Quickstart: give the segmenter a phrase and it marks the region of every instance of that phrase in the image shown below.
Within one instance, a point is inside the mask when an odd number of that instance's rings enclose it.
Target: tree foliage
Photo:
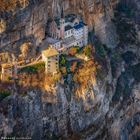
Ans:
[[[0,91],[0,101],[7,97],[10,96],[10,92],[6,90],[2,90],[2,91]],[[1,90],[1,89],[0,89]]]
[[[68,54],[72,56],[76,54],[78,50],[78,48],[76,47],[71,47],[68,52]]]
[[[88,45],[84,47],[83,51],[86,56],[90,57],[92,55],[93,47],[90,45]]]
[[[20,47],[20,50],[24,59],[25,59],[29,56],[27,55],[30,55],[31,44],[32,46],[31,42],[25,42],[27,43],[23,43]]]
[[[2,19],[0,19],[0,33],[3,33],[6,29],[6,22]]]
[[[60,62],[61,65],[65,65],[66,64],[66,60],[64,56],[62,56]]]
[[[0,0],[0,12],[5,11],[11,11],[15,10],[16,7],[19,6],[22,8],[24,8],[29,4],[29,0]]]

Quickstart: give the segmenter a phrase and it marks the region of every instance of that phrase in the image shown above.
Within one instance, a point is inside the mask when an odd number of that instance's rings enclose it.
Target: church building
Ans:
[[[74,14],[71,14],[64,16],[63,8],[62,10],[60,19],[59,17],[49,20],[49,29],[48,27],[49,33],[49,41],[48,43],[52,45],[54,47],[59,51],[63,49],[62,48],[65,50],[69,48],[69,47],[76,46],[83,47],[81,46],[87,45],[88,41],[88,27],[83,21],[81,18]]]

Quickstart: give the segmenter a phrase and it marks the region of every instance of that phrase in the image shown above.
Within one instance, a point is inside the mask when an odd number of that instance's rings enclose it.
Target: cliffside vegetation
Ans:
[[[10,92],[8,91],[0,91],[0,102],[2,100],[10,95]]]
[[[6,22],[2,19],[0,19],[0,33],[4,32],[6,29]]]
[[[25,73],[30,74],[37,73],[39,71],[44,71],[45,65],[45,63],[43,62],[42,62],[29,66],[25,67],[21,69],[20,69],[19,73]]]
[[[66,54],[62,54],[60,57],[59,67],[60,71],[57,74],[53,75],[51,73],[47,74],[45,72],[45,63],[41,61],[36,63],[30,64],[27,65],[22,68],[18,69],[18,79],[16,84],[20,86],[21,93],[24,93],[21,91],[25,91],[29,88],[36,87],[34,88],[39,88],[46,91],[52,92],[55,88],[54,88],[56,84],[58,81],[63,84],[73,84],[78,86],[79,87],[72,89],[77,93],[81,93],[81,94],[87,89],[88,85],[97,83],[96,82],[96,73],[100,66],[95,60],[94,58],[95,54],[95,50],[93,46],[92,45],[88,45],[86,46],[81,48],[77,46],[75,47],[70,48]],[[11,80],[8,82],[10,83],[13,81]]]
[[[96,79],[97,69],[101,67],[93,60],[89,60],[89,61],[84,63],[80,65],[78,69],[74,74],[73,79],[76,84],[77,84],[76,93],[79,97],[80,95],[80,94],[84,93],[89,85],[92,84],[92,85],[96,84]]]
[[[0,12],[8,11],[12,11],[16,9],[15,8],[18,6],[22,8],[25,8],[29,3],[29,1],[27,0],[7,0],[9,1],[5,0],[1,0],[0,3]]]
[[[20,86],[28,88],[29,87],[41,87],[43,84],[45,73],[44,74],[45,68],[45,64],[43,62],[39,62],[41,63],[34,64],[23,68],[19,70],[18,75],[18,83]]]

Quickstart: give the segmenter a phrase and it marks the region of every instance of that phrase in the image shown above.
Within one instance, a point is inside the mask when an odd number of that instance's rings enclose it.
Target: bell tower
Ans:
[[[65,26],[65,20],[63,7],[62,7],[60,21],[60,37],[63,41],[64,38]]]

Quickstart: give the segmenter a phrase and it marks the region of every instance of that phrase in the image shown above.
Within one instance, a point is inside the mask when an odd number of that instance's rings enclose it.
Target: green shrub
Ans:
[[[66,64],[66,60],[64,56],[62,56],[60,61],[60,65],[64,66]]]
[[[8,91],[0,91],[0,102],[2,100],[10,95],[10,92]]]
[[[85,55],[89,57],[91,56],[92,51],[90,47],[88,46],[86,46],[83,50]]]
[[[9,81],[13,80],[12,77],[8,77],[8,81]]]
[[[106,56],[106,52],[102,44],[98,42],[96,42],[95,45],[96,54],[97,54],[102,57],[105,57]]]
[[[46,63],[43,62],[33,65],[22,68],[19,72],[20,73],[24,72],[29,73],[36,73],[40,70],[44,69],[45,68],[45,64]]]
[[[59,62],[60,66],[65,66],[67,62],[66,59],[66,54],[61,54],[59,58]]]

